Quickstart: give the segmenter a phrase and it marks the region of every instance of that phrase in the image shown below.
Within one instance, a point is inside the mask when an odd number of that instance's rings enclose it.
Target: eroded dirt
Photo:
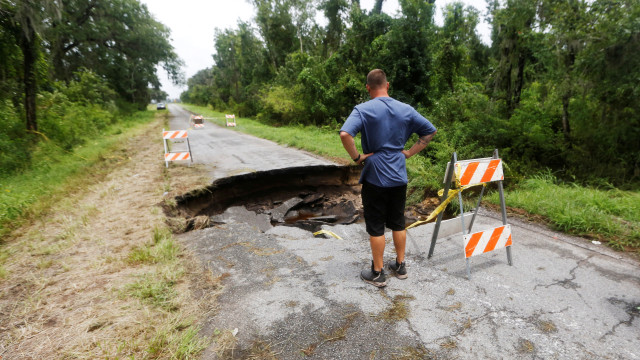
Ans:
[[[317,166],[297,167],[250,173],[219,179],[205,188],[198,189],[176,197],[175,206],[165,206],[163,210],[180,225],[173,227],[176,232],[188,231],[215,225],[220,219],[215,217],[231,207],[240,206],[259,215],[265,215],[273,226],[293,226],[316,232],[323,225],[348,224],[364,221],[361,197],[361,186],[358,182],[361,168],[353,166],[330,166]],[[422,203],[408,207],[405,213],[406,223],[410,224],[427,215],[440,203],[436,198],[428,198]]]

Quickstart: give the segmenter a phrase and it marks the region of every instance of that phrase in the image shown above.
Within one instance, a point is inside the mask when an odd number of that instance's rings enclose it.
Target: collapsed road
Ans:
[[[352,168],[343,168],[296,150],[265,143],[269,150],[253,150],[281,160],[269,165],[251,163],[242,157],[235,162],[218,159],[239,153],[246,143],[258,144],[264,141],[207,123],[211,136],[201,138],[206,142],[214,138],[225,143],[225,152],[195,153],[194,158],[210,162],[213,183],[207,188],[194,190],[177,198],[170,215],[190,219],[191,223],[178,237],[214,275],[225,279],[218,307],[202,317],[202,334],[214,339],[202,358],[355,359],[484,359],[507,358],[541,359],[640,359],[640,273],[637,261],[588,240],[559,234],[539,225],[509,218],[513,234],[513,266],[508,266],[504,250],[471,258],[471,279],[467,279],[460,230],[440,233],[433,258],[426,259],[433,223],[408,230],[407,257],[409,279],[390,279],[388,287],[379,290],[359,280],[359,271],[370,264],[369,241],[363,225],[359,220],[358,187]],[[501,224],[500,215],[483,209],[474,226],[479,230]],[[313,236],[314,229],[327,229],[340,237]],[[193,135],[192,142],[195,149],[208,147]],[[387,246],[384,259],[393,259],[393,246]],[[180,121],[180,112],[174,104],[169,109],[178,116],[172,122]],[[285,161],[292,150],[297,160]],[[226,333],[233,337],[233,342],[223,341]],[[195,218],[205,219],[196,225]]]

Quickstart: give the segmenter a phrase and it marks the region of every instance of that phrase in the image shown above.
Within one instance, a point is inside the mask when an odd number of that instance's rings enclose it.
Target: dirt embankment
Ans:
[[[86,188],[70,190],[63,200],[42,217],[15,231],[2,245],[11,254],[5,265],[8,275],[0,281],[0,359],[23,359],[141,357],[152,355],[162,358],[168,356],[167,351],[181,351],[173,342],[184,338],[185,332],[193,330],[194,318],[206,308],[211,309],[215,297],[193,297],[194,292],[214,294],[219,282],[212,274],[202,274],[191,257],[179,248],[177,243],[166,243],[176,248],[169,256],[159,257],[158,234],[163,234],[165,218],[159,204],[165,199],[202,185],[204,170],[197,167],[175,166],[166,171],[162,159],[162,143],[159,135],[163,120],[157,119],[144,130],[142,135],[132,138],[108,157],[112,163],[106,176],[92,174],[91,170],[86,171]]]

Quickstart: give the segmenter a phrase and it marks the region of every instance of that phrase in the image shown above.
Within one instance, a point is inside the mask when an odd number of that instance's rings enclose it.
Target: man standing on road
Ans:
[[[362,270],[361,277],[364,281],[378,287],[386,286],[383,259],[385,244],[384,230],[385,226],[392,230],[392,235],[397,258],[388,262],[388,268],[400,279],[407,279],[407,273],[404,259],[406,242],[406,235],[404,213],[407,184],[406,160],[424,149],[436,133],[436,128],[411,106],[391,98],[388,94],[389,86],[384,71],[376,69],[368,73],[366,87],[372,100],[356,106],[340,130],[340,138],[345,149],[356,164],[364,164],[360,179],[362,186],[362,199],[367,233],[369,234],[373,258],[371,269]],[[419,140],[408,150],[404,150],[405,143],[413,133],[418,134]],[[361,133],[361,143],[364,154],[359,154],[354,139],[357,133]]]

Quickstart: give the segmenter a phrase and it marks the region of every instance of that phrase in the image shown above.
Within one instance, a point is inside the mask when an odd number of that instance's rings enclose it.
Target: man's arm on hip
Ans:
[[[408,150],[403,150],[402,152],[405,156],[407,159],[425,149],[436,133],[438,131],[434,131],[433,133],[419,137],[418,141]]]
[[[341,131],[340,136],[343,146],[348,153],[352,160],[353,160],[358,164],[362,163],[366,158],[373,154],[372,153],[368,154],[359,154],[359,153],[356,147],[354,137],[346,131]]]

